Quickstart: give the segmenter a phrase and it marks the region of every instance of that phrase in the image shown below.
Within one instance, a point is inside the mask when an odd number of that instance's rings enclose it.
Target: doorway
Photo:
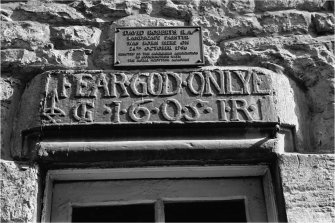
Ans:
[[[49,171],[48,176],[49,180],[45,198],[47,205],[44,210],[44,219],[53,222],[187,222],[260,222],[275,221],[277,216],[270,176],[266,166],[222,166],[218,167],[170,167],[142,168],[74,170]]]

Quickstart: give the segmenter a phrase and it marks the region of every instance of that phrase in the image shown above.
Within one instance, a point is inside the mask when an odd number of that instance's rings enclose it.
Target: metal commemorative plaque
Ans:
[[[202,32],[201,27],[188,27],[119,27],[115,29],[114,66],[117,67],[137,67],[160,66],[197,66],[204,65],[204,61],[202,37]]]

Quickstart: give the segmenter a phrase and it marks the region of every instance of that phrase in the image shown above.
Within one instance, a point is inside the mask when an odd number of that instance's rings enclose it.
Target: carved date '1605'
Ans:
[[[212,71],[204,71],[184,73],[163,72],[141,73],[132,74],[120,72],[116,73],[79,73],[75,74],[59,73],[50,75],[47,88],[47,97],[45,101],[42,116],[46,124],[74,122],[85,123],[109,122],[114,123],[141,122],[176,122],[249,121],[265,121],[264,109],[271,109],[270,102],[270,79],[266,74],[250,70],[214,70]]]

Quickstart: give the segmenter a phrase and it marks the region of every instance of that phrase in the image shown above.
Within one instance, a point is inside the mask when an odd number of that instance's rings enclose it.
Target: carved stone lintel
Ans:
[[[88,72],[56,72],[49,75],[46,88],[49,92],[44,100],[46,101],[42,116],[46,120],[45,124],[69,123],[83,123],[87,124],[94,123],[152,123],[175,122],[268,122],[276,121],[273,106],[271,79],[270,75],[262,70],[244,69],[217,69],[189,71],[181,73],[173,72],[147,72],[143,73],[119,72],[104,72],[100,71]]]

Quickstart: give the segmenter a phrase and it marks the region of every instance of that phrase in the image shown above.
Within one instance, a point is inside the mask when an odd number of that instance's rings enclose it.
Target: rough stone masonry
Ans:
[[[75,73],[80,71],[91,72],[95,70],[114,72],[114,30],[118,27],[201,26],[203,30],[203,37],[205,60],[205,68],[215,66],[221,69],[227,66],[236,67],[258,67],[274,74],[275,83],[278,87],[273,96],[278,102],[276,109],[281,124],[292,126],[297,143],[295,151],[284,151],[278,154],[280,171],[288,221],[293,222],[335,222],[334,175],[334,71],[335,65],[334,44],[334,35],[335,25],[333,0],[155,0],[89,0],[67,1],[8,0],[1,3],[1,108],[1,222],[31,222],[38,221],[41,201],[41,193],[38,164],[21,158],[20,149],[21,132],[16,131],[22,127],[22,116],[30,120],[29,111],[20,109],[20,105],[27,100],[33,104],[35,98],[23,96],[36,76],[59,70]],[[106,86],[105,93],[111,95],[113,91]],[[132,91],[130,86],[126,91]],[[159,69],[164,73],[166,69]]]

